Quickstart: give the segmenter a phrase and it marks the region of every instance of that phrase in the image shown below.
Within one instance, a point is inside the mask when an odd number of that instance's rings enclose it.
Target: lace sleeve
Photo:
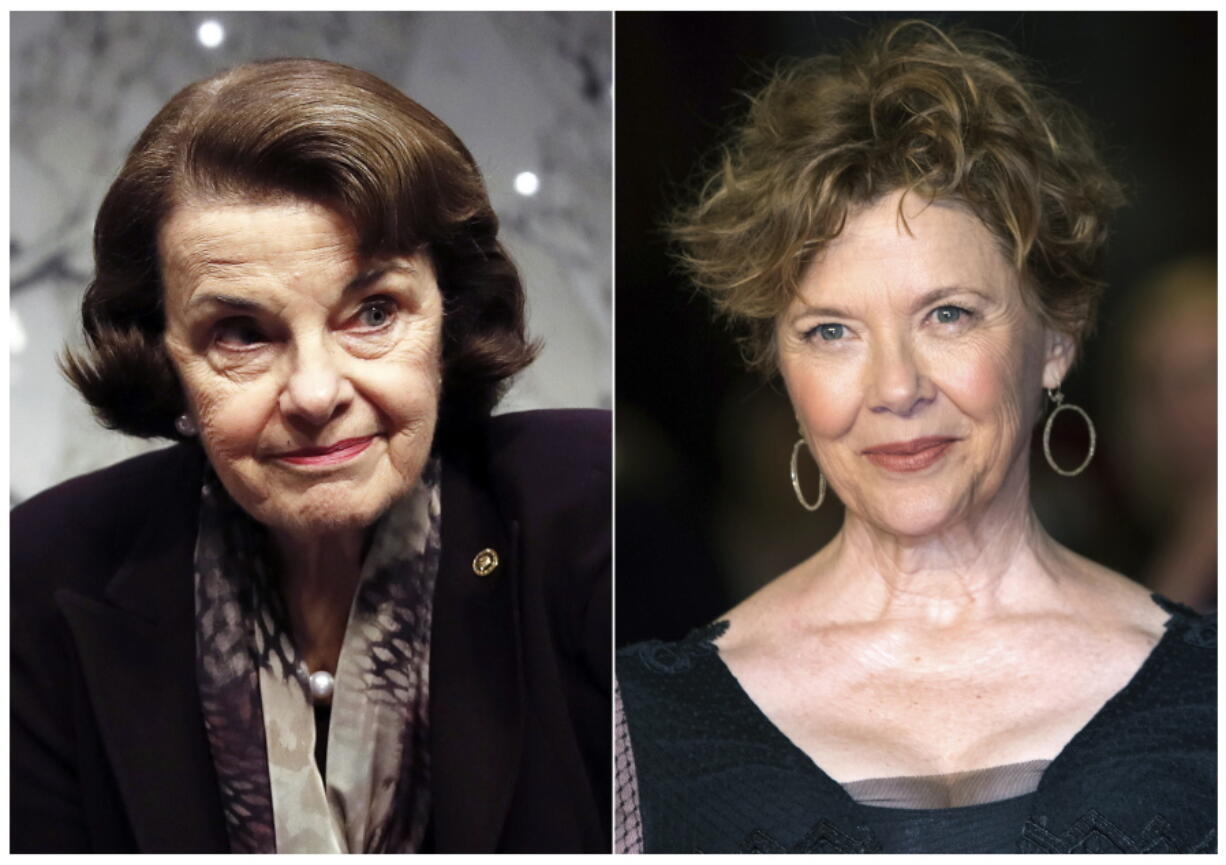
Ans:
[[[615,765],[616,769],[615,814],[615,832],[614,849],[616,853],[643,853],[643,837],[634,760],[629,734],[619,690],[615,684]]]

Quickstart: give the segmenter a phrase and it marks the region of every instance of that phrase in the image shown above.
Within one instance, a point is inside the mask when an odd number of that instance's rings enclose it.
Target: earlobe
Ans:
[[[1043,387],[1050,389],[1058,388],[1072,366],[1076,356],[1075,340],[1071,334],[1048,328],[1045,338],[1045,362],[1043,376]]]

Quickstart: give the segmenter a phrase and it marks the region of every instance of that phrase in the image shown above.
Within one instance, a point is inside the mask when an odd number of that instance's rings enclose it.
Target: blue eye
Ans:
[[[394,308],[391,301],[385,298],[380,298],[365,302],[358,313],[358,320],[362,326],[375,329],[383,327],[393,318]]]
[[[833,341],[841,339],[844,336],[845,328],[842,324],[835,324],[831,323],[818,325],[815,330],[822,339],[826,341]]]
[[[970,315],[969,311],[957,306],[949,305],[944,305],[933,310],[932,314],[937,323],[944,324],[950,324],[958,321],[965,315]]]

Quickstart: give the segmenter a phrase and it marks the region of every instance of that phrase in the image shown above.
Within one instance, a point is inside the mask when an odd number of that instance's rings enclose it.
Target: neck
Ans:
[[[1025,464],[1021,464],[1012,484],[1008,480],[983,511],[921,536],[905,536],[894,533],[849,510],[839,535],[807,564],[814,601],[821,598],[833,614],[861,620],[912,621],[941,627],[1034,609],[1058,595],[1062,588],[1060,577],[1069,571],[1061,566],[1062,548],[1045,532],[1029,504]]]
[[[281,591],[285,600],[297,648],[312,672],[320,670],[335,672],[354,595],[359,584],[364,541],[363,533],[359,531],[336,535],[306,536],[274,534]]]

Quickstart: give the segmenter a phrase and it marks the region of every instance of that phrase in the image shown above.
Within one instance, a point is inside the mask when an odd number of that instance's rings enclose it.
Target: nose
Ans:
[[[934,399],[935,390],[912,346],[904,337],[880,342],[873,353],[870,377],[869,400],[871,410],[877,413],[889,412],[905,417],[910,416]]]
[[[313,426],[322,426],[343,412],[353,399],[354,393],[352,384],[328,346],[321,340],[296,346],[292,368],[280,395],[279,407],[286,418],[299,420]]]

